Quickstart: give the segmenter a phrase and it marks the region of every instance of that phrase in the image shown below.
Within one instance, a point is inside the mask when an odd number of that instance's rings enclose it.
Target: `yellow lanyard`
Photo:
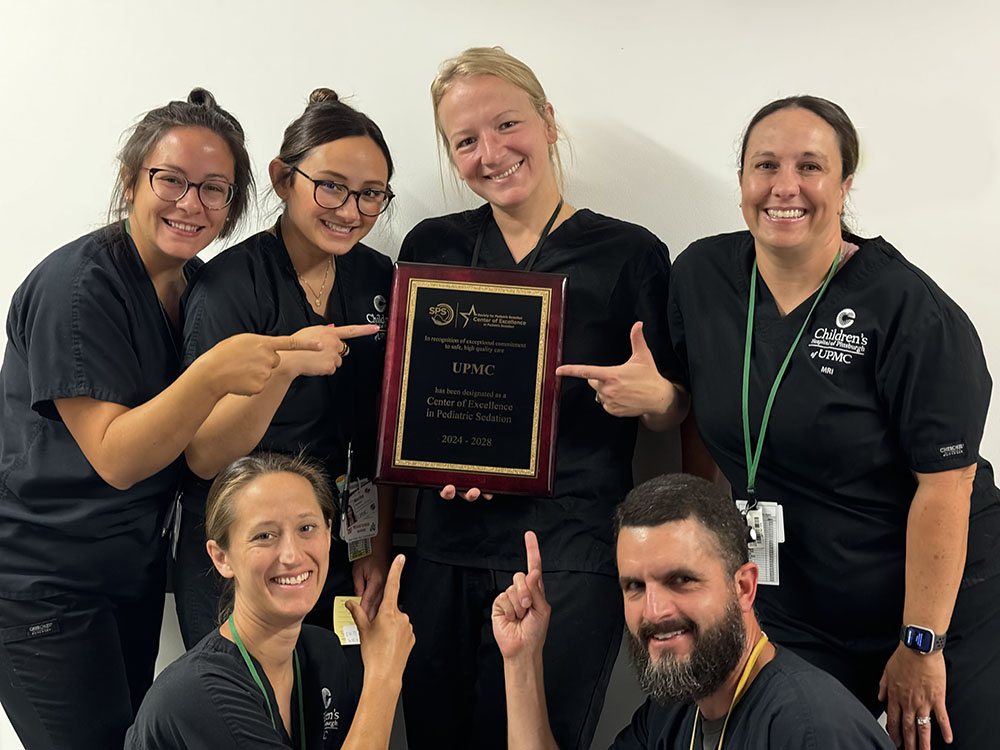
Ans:
[[[768,641],[766,634],[762,634],[751,653],[737,686],[720,735],[717,750],[721,750],[723,740],[730,716],[733,709],[748,681],[751,673],[764,647]],[[694,750],[700,709],[696,708],[689,750]]]

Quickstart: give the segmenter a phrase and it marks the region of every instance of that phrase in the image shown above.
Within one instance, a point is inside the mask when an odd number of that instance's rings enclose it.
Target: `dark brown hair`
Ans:
[[[634,488],[615,510],[615,533],[616,539],[622,528],[653,527],[667,523],[693,518],[715,537],[727,572],[732,575],[750,559],[746,540],[747,526],[733,499],[722,489],[702,478],[680,473],[655,477]]]
[[[749,138],[752,131],[759,122],[770,115],[783,109],[798,108],[808,110],[822,119],[832,128],[837,138],[841,161],[841,182],[854,174],[857,168],[859,159],[859,142],[857,132],[849,116],[839,105],[824,98],[808,95],[796,95],[773,101],[761,108],[751,119],[744,132],[740,151],[739,168],[742,173]],[[841,232],[848,232],[849,228],[842,215],[841,220]]]
[[[384,156],[387,166],[387,179],[391,180],[394,170],[392,158],[384,137],[378,125],[363,113],[342,102],[334,91],[328,88],[317,88],[311,93],[305,111],[287,126],[277,158],[286,165],[283,180],[294,179],[293,167],[299,164],[313,148],[345,137],[366,136],[373,140]]]
[[[143,162],[159,141],[172,129],[183,127],[203,127],[218,135],[227,145],[234,160],[234,182],[236,191],[219,237],[226,237],[234,233],[245,217],[254,195],[254,182],[249,155],[246,148],[243,128],[235,117],[217,104],[212,94],[204,88],[193,88],[185,101],[173,101],[162,107],[150,111],[130,130],[125,144],[118,155],[120,166],[118,179],[113,190],[108,221],[117,221],[127,216],[130,208],[129,193],[135,189]]]

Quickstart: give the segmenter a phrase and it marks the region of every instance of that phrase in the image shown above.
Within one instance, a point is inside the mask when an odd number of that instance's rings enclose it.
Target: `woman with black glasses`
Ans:
[[[186,300],[185,361],[190,362],[224,338],[244,331],[283,336],[314,325],[326,345],[320,352],[296,352],[283,358],[272,381],[255,397],[222,400],[186,453],[192,473],[181,499],[181,527],[175,579],[179,620],[184,641],[189,648],[217,626],[219,580],[205,551],[204,510],[208,481],[233,460],[258,448],[286,454],[304,453],[319,461],[338,484],[341,510],[326,589],[309,621],[330,627],[333,595],[359,595],[370,618],[377,612],[389,564],[394,495],[373,485],[377,406],[384,349],[384,325],[392,271],[389,258],[360,243],[391,201],[392,159],[380,129],[371,119],[340,101],[331,89],[316,89],[302,114],[287,127],[279,154],[268,167],[272,185],[285,207],[275,226],[220,254],[200,271]],[[357,522],[347,524],[348,508]]]
[[[0,550],[0,700],[25,748],[77,747],[118,748],[153,677],[164,597],[166,517],[178,483],[182,451],[224,394],[254,394],[273,374],[283,349],[316,346],[305,339],[240,336],[207,350],[181,375],[179,299],[198,263],[195,256],[214,239],[235,232],[252,197],[253,183],[241,125],[204,90],[195,88],[187,98],[148,112],[132,131],[119,157],[120,169],[111,212],[118,221],[67,244],[40,262],[13,296],[7,323],[8,340],[0,381]]]

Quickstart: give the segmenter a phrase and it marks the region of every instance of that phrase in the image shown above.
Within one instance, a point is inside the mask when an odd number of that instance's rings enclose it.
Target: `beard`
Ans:
[[[677,703],[692,703],[710,695],[718,689],[739,663],[746,646],[746,630],[738,603],[734,596],[728,604],[722,620],[704,629],[686,617],[654,624],[646,622],[641,623],[638,634],[629,633],[628,641],[630,656],[643,692],[660,704]],[[648,651],[648,641],[654,634],[673,632],[683,628],[690,632],[694,640],[690,657],[681,660],[669,653],[663,653],[655,662]]]

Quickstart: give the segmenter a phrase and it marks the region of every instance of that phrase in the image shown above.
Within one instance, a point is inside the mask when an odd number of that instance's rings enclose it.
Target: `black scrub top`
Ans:
[[[763,750],[891,750],[894,746],[886,733],[860,703],[833,677],[806,662],[788,650],[777,647],[776,656],[762,668],[741,699],[732,710],[723,740],[723,747]],[[695,713],[694,705],[673,704],[665,706],[648,699],[635,713],[631,723],[616,738],[610,750],[686,750],[690,747]],[[694,747],[703,748],[702,721],[700,716]]]
[[[379,333],[350,340],[350,353],[332,376],[298,376],[292,383],[257,448],[287,454],[304,453],[323,463],[332,480],[345,472],[348,440],[352,440],[355,453],[352,474],[372,478],[376,456],[378,399],[380,392],[385,346],[386,318],[393,264],[386,256],[360,243],[335,260],[336,274],[329,300],[329,321],[315,313],[303,292],[283,242],[273,231],[264,231],[219,254],[199,271],[189,288],[185,299],[184,364],[189,365],[197,356],[229,336],[246,332],[274,336],[290,335],[306,326],[380,324]],[[203,514],[207,491],[186,490],[182,501],[185,508]]]
[[[612,510],[633,485],[631,465],[638,419],[612,417],[595,400],[593,391],[584,379],[562,378],[554,498],[507,496],[470,503],[441,500],[436,491],[422,490],[417,507],[418,553],[435,562],[509,570],[522,570],[524,563],[523,532],[530,529],[537,533],[547,569],[615,574],[612,526]],[[678,368],[670,346],[666,310],[670,265],[667,247],[644,228],[581,209],[549,234],[531,271],[568,274],[563,363],[619,366],[631,357],[630,330],[635,321],[643,321],[645,338],[662,373],[671,373]],[[398,259],[405,261],[469,266],[480,227],[486,227],[478,266],[487,268],[523,269],[529,258],[515,263],[487,204],[475,210],[426,220],[415,227],[404,240]]]
[[[70,590],[129,597],[142,595],[161,578],[164,561],[161,530],[164,516],[177,488],[181,459],[123,492],[108,485],[94,470],[59,417],[54,399],[87,397],[132,408],[147,402],[173,382],[180,373],[179,335],[168,320],[136,248],[120,223],[84,236],[50,254],[30,274],[14,294],[7,321],[7,345],[0,380],[3,413],[0,432],[0,596],[17,599],[39,598]],[[194,259],[184,267],[188,276],[201,262]]]
[[[990,465],[978,455],[992,386],[979,339],[967,315],[926,276],[883,239],[851,238],[860,247],[832,278],[795,351],[774,402],[757,476],[756,498],[782,503],[787,540],[779,545],[780,586],[759,586],[756,600],[763,622],[861,651],[890,649],[898,636],[903,604],[906,521],[917,484],[912,472],[939,472],[979,463],[972,498],[967,562],[962,587],[1000,573],[1000,499]],[[741,414],[741,386],[750,274],[754,256],[754,240],[747,231],[698,240],[676,260],[670,301],[671,330],[677,354],[686,365],[693,406],[703,439],[738,497],[745,496],[747,477]],[[764,405],[778,369],[813,302],[814,296],[782,318],[764,281],[758,277],[749,392],[750,431],[756,445]]]
[[[290,738],[281,721],[272,688],[260,664],[251,656],[267,693],[267,701],[254,681],[238,647],[215,630],[162,671],[147,693],[125,740],[125,750],[164,750],[168,748],[210,748],[217,750],[300,748],[298,704],[299,697],[294,684],[291,699],[293,732]],[[338,639],[330,631],[303,624],[296,649],[299,655],[306,750],[336,750],[341,747],[348,732],[359,701],[360,687],[349,682],[346,659]],[[267,702],[274,713],[276,727],[272,725]]]

